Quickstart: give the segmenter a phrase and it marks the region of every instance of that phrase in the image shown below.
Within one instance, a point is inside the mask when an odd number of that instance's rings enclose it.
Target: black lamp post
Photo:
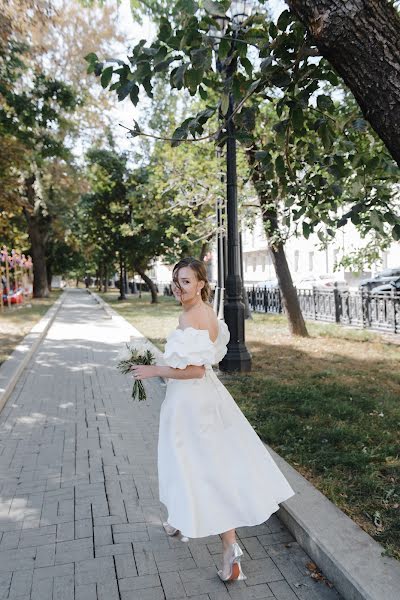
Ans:
[[[227,204],[226,213],[227,235],[227,270],[225,284],[226,292],[224,308],[224,316],[231,335],[227,353],[224,358],[219,364],[220,370],[228,372],[238,371],[245,372],[251,371],[251,357],[246,347],[244,327],[245,317],[245,309],[242,299],[242,282],[240,262],[240,253],[238,223],[237,188],[236,147],[235,126],[233,121],[234,101],[230,92],[228,109],[225,115],[226,163],[226,182]],[[233,75],[237,66],[236,58],[232,60],[232,55],[235,49],[235,40],[240,29],[241,22],[249,15],[247,9],[246,2],[231,2],[231,14],[230,21],[234,29],[234,34],[230,50],[224,65],[217,58],[217,70],[224,71],[227,79]],[[224,23],[221,30],[224,31],[226,23]]]

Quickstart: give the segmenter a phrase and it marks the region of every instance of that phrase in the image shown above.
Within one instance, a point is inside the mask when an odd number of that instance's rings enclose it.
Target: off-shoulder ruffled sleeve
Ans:
[[[219,320],[219,334],[217,340],[215,341],[214,348],[215,357],[214,358],[214,363],[219,363],[224,357],[227,352],[227,345],[230,339],[230,332],[227,325],[224,320]]]
[[[177,328],[168,336],[163,356],[167,365],[176,368],[183,369],[190,365],[212,365],[215,360],[215,349],[207,330],[200,330],[189,327],[183,330]]]
[[[163,356],[166,364],[171,367],[183,369],[190,365],[211,365],[221,362],[227,351],[227,347],[230,337],[229,329],[224,321],[218,320],[219,331],[218,336],[214,343],[211,340],[208,331],[189,327],[183,330],[179,329],[175,330],[168,336]]]

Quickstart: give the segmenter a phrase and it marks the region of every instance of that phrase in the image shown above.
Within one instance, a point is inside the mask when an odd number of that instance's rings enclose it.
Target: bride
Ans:
[[[204,263],[191,257],[178,261],[173,270],[173,292],[183,309],[179,319],[179,327],[171,332],[167,339],[164,355],[166,366],[154,365],[139,365],[132,367],[134,377],[139,380],[155,377],[164,377],[168,379],[166,395],[161,407],[159,427],[158,456],[159,496],[168,511],[168,521],[162,524],[167,534],[195,538],[221,534],[223,549],[223,564],[217,575],[224,581],[246,579],[241,566],[242,551],[236,540],[236,527],[257,525],[265,521],[279,509],[279,504],[294,495],[293,490],[275,463],[260,439],[235,402],[212,369],[225,356],[230,336],[226,323],[217,319],[209,300],[210,289]]]

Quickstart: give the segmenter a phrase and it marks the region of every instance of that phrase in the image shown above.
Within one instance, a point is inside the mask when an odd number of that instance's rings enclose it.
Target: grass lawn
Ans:
[[[23,338],[40,319],[61,294],[61,290],[53,290],[49,298],[37,299],[28,300],[25,305],[19,305],[10,309],[6,308],[0,315],[0,365],[10,355],[18,344]]]
[[[261,438],[273,448],[375,539],[384,545],[388,553],[400,560],[400,345],[386,341],[379,333],[308,322],[309,338],[293,338],[289,335],[285,317],[256,313],[246,324],[246,343],[253,356],[253,371],[249,374],[223,375],[222,380]],[[117,302],[117,293],[110,293],[101,295],[128,320],[159,347],[163,347],[167,333],[176,327],[180,308],[172,298],[160,297],[159,305],[150,305],[149,294],[143,294],[141,299],[131,295],[125,302]]]

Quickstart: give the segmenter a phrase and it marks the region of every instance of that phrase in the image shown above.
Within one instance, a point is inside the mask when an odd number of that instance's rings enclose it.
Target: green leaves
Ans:
[[[320,110],[325,111],[332,112],[334,108],[334,105],[332,100],[331,97],[323,94],[317,96],[317,105]]]
[[[113,67],[111,66],[103,70],[100,81],[103,88],[109,87],[108,86],[112,78],[113,72]]]
[[[253,69],[252,63],[250,61],[247,57],[241,57],[240,60],[241,65],[243,66],[249,78],[251,78],[252,77]]]
[[[222,115],[224,116],[227,114],[229,106],[229,94],[225,93],[221,96],[220,106]]]
[[[226,13],[226,11],[229,6],[230,2],[219,2],[212,0],[203,0],[202,4],[204,8],[209,14],[213,16],[224,17]]]

